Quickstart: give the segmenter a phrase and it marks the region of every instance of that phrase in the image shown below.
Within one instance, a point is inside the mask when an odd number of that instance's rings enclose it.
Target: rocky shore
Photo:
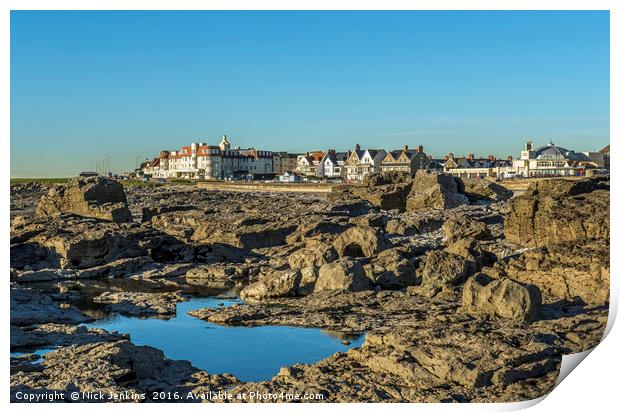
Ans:
[[[600,342],[607,322],[609,295],[609,179],[541,180],[517,197],[497,183],[421,171],[414,178],[397,174],[371,175],[362,185],[327,194],[224,192],[171,185],[128,187],[100,177],[70,180],[68,184],[45,187],[24,183],[11,187],[11,350],[21,354],[11,358],[11,397],[16,402],[18,392],[124,392],[138,396],[123,401],[154,401],[155,392],[179,392],[179,401],[200,401],[205,392],[320,394],[325,402],[474,402],[519,401],[543,396],[554,387],[563,354],[585,351]],[[229,293],[241,297],[243,304],[189,311],[192,317],[225,326],[292,326],[320,328],[341,334],[366,333],[364,345],[314,363],[285,366],[270,381],[242,382],[230,374],[214,374],[195,368],[189,361],[170,360],[157,348],[135,345],[129,336],[80,325],[104,314],[168,317],[175,315],[177,303],[187,300],[197,288]],[[154,286],[152,292],[108,287],[104,281],[112,279]],[[99,283],[96,294],[85,294],[86,286]],[[42,358],[34,351],[50,349]],[[256,398],[244,401],[275,401]]]

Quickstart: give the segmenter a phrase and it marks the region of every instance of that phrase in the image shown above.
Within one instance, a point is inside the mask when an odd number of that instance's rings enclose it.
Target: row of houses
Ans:
[[[238,147],[232,148],[225,134],[217,146],[208,145],[204,143],[193,143],[175,151],[162,151],[158,157],[142,165],[140,169],[144,174],[157,178],[209,179],[268,178],[280,176],[280,180],[293,181],[311,177],[340,179],[348,181],[362,181],[367,174],[395,171],[414,174],[420,169],[436,169],[459,177],[474,178],[493,177],[499,179],[518,177],[583,175],[587,169],[609,170],[609,145],[598,152],[577,152],[550,143],[535,149],[531,141],[527,142],[519,158],[514,159],[510,156],[505,159],[499,159],[492,155],[477,157],[472,154],[456,157],[451,153],[438,160],[426,154],[422,146],[411,149],[406,144],[400,149],[388,151],[381,149],[362,149],[359,144],[345,153],[334,150],[308,152],[301,154],[260,150],[254,148],[242,149]]]
[[[431,163],[430,158],[424,153],[422,145],[413,151],[406,145],[401,149],[388,152],[382,149],[361,149],[359,144],[353,149],[346,152],[337,152],[331,149],[326,152],[318,151],[310,152],[298,156],[297,165],[295,169],[296,173],[303,176],[315,176],[321,178],[340,178],[352,181],[362,180],[365,175],[378,172],[393,171],[407,172],[413,174],[419,169],[428,169]]]

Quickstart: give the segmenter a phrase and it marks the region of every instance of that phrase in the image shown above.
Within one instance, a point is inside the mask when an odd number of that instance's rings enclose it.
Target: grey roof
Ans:
[[[552,142],[546,145],[538,148],[534,151],[534,156],[537,158],[541,158],[556,157],[567,158],[572,151],[566,149],[555,145]]]

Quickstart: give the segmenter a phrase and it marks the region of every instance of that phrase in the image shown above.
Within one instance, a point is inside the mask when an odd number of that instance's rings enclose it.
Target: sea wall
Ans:
[[[319,183],[268,183],[246,182],[207,181],[199,181],[196,187],[211,190],[223,190],[241,192],[281,192],[312,193],[331,193],[346,185],[339,184]]]

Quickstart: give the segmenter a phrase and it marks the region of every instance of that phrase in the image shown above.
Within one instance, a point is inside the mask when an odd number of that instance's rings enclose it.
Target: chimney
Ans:
[[[511,156],[510,154],[507,158],[508,161],[512,162],[513,160],[512,154]]]
[[[423,153],[423,146],[421,145],[419,145],[417,149],[418,154],[419,153]]]
[[[408,150],[408,145],[405,144],[403,147],[403,151],[407,152]]]
[[[448,156],[448,158],[452,159],[453,157],[454,159],[454,154],[453,153],[449,153]]]
[[[332,154],[335,155],[336,153],[335,149],[328,149],[328,154]]]
[[[355,145],[355,150],[360,150],[360,145],[358,144]]]
[[[470,153],[469,155],[468,153],[467,159],[469,160],[473,160],[474,158],[474,154]]]

